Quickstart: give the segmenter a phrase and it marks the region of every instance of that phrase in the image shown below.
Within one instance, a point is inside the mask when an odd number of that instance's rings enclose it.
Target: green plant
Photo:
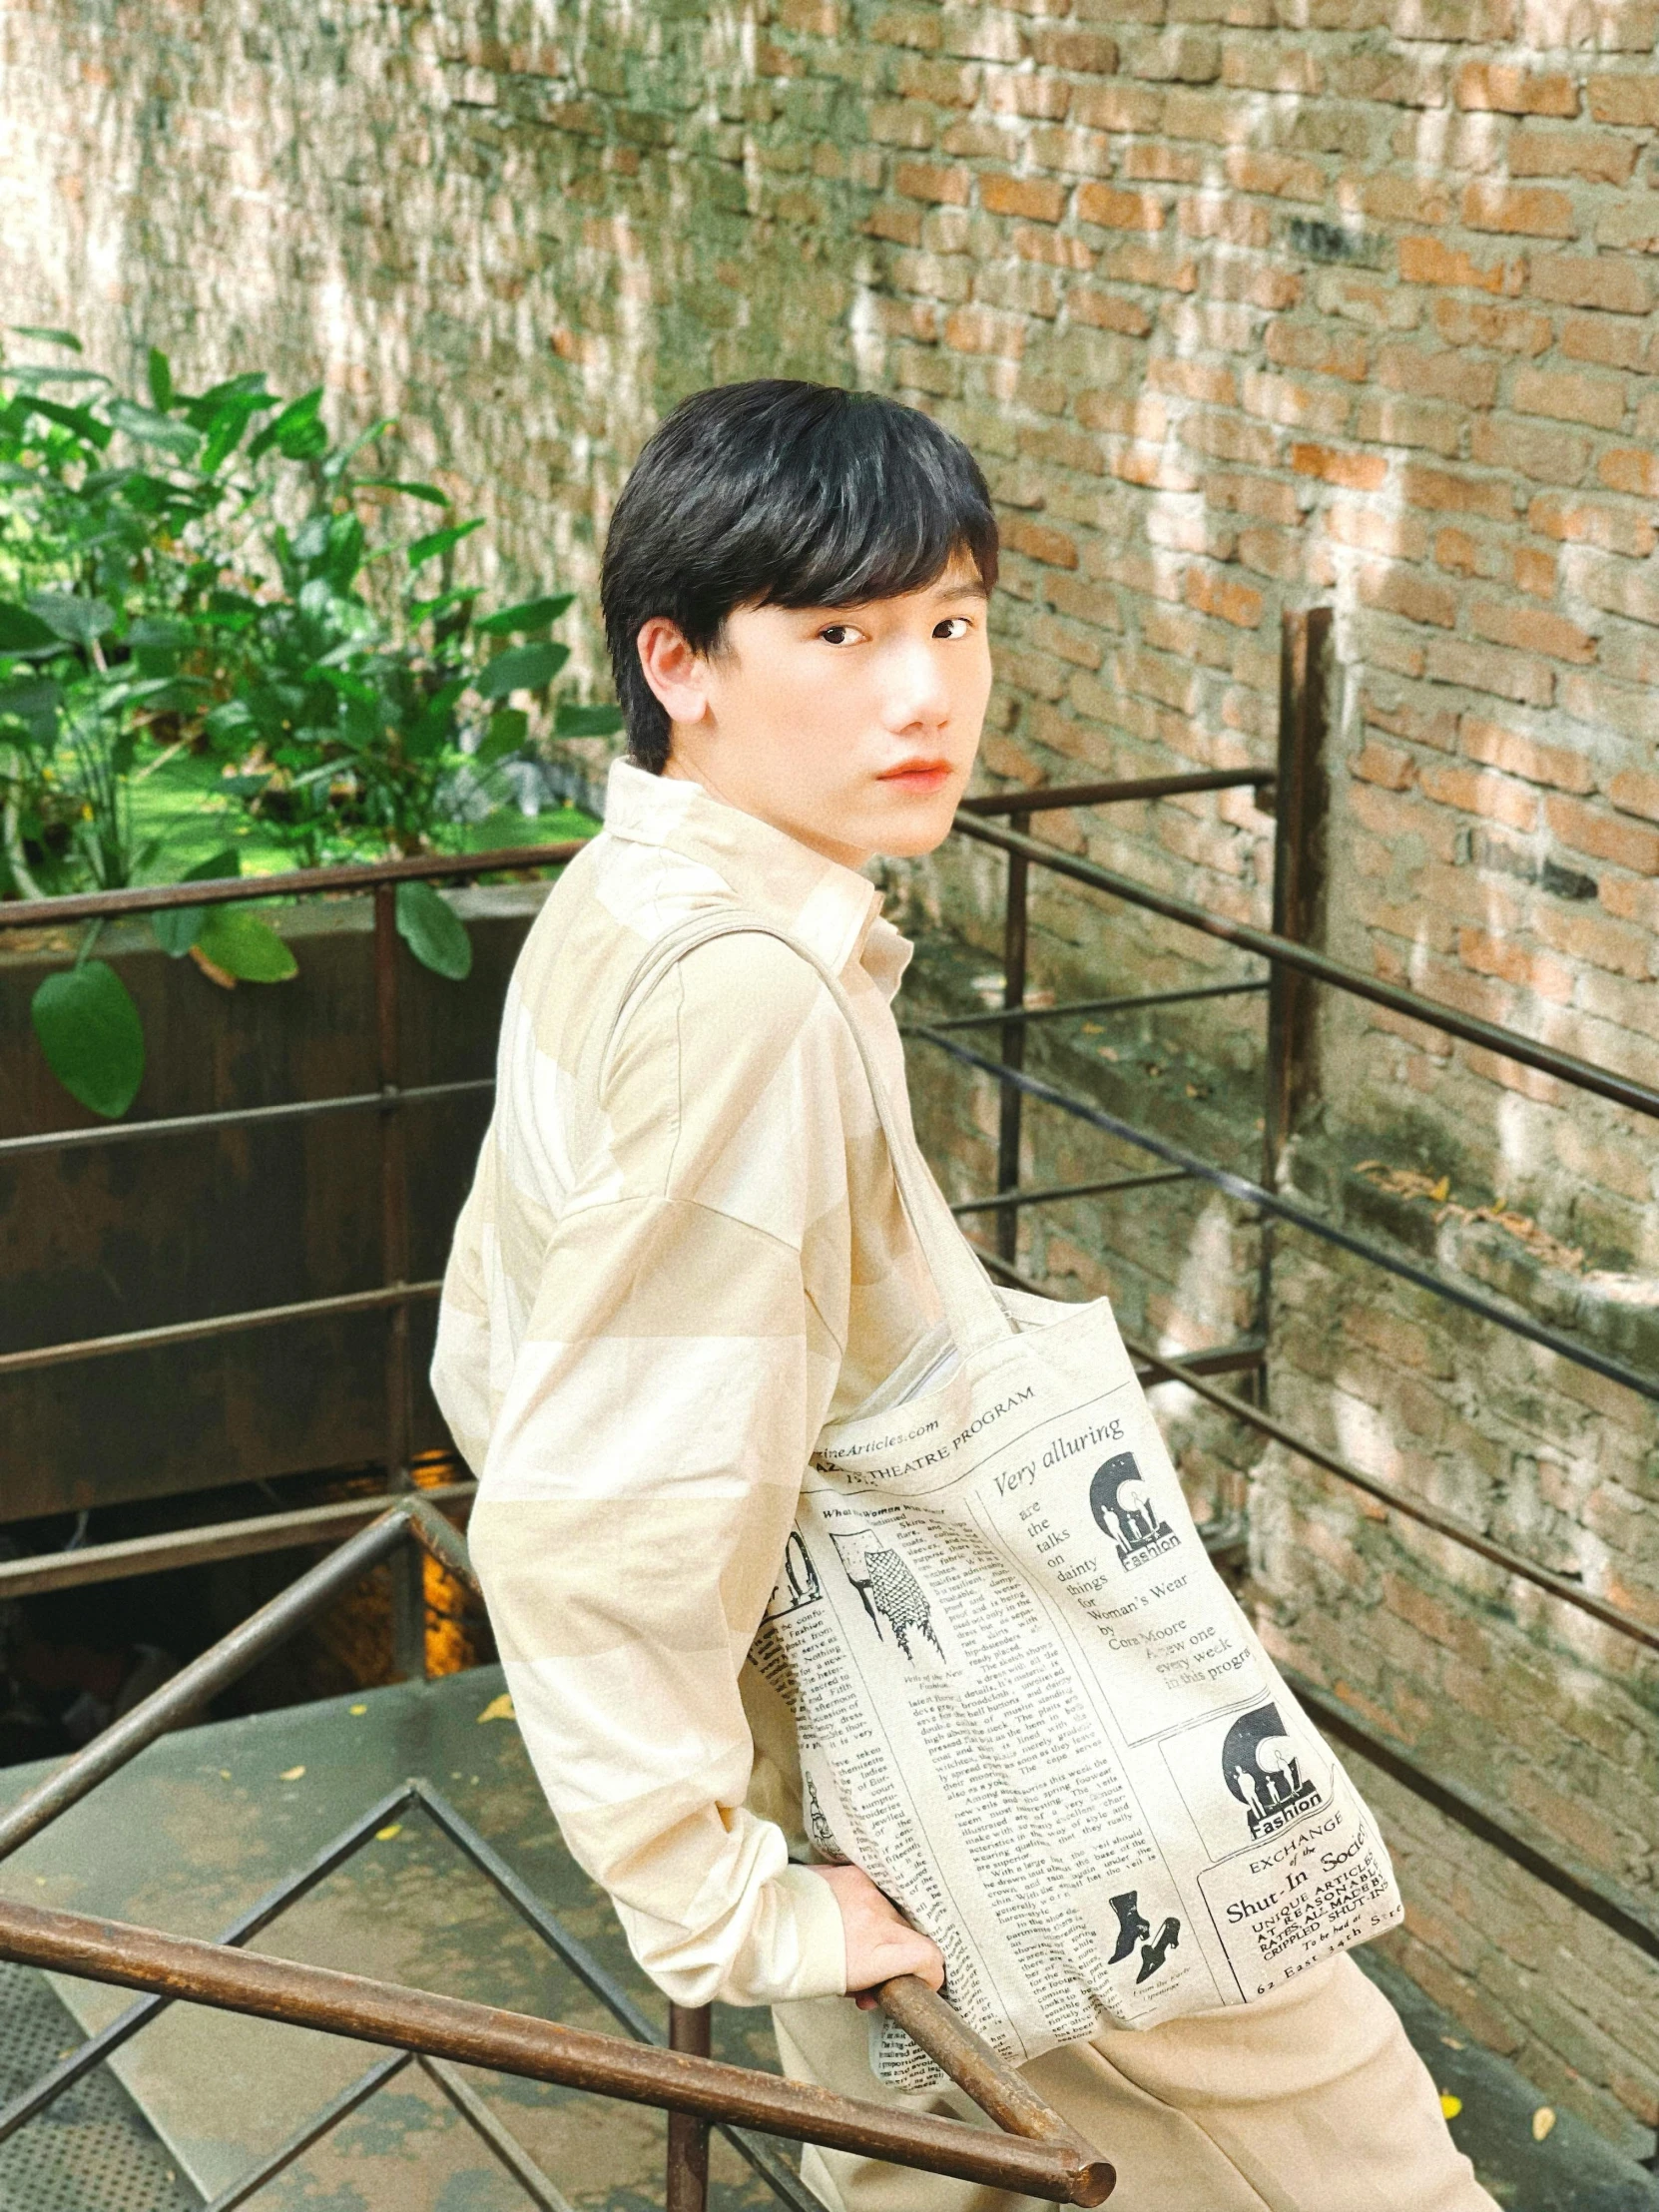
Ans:
[[[32,329],[21,334],[78,358],[0,367],[0,891],[23,897],[238,872],[236,844],[191,867],[140,827],[137,787],[179,754],[220,764],[216,796],[276,857],[306,866],[376,853],[442,849],[509,802],[508,764],[526,755],[535,719],[554,736],[616,729],[615,710],[551,700],[569,649],[550,638],[573,595],[547,593],[480,617],[475,587],[454,582],[455,550],[483,524],[453,521],[404,541],[386,533],[389,516],[409,503],[448,509],[443,490],[376,471],[372,460],[395,427],[386,420],[339,444],[324,425],[320,388],[283,403],[259,373],[236,375],[197,395],[178,390],[168,358],[152,349],[142,399],[82,363],[72,333]],[[87,940],[76,963],[37,993],[34,1027],[55,1073],[95,1113],[125,1112],[143,1074],[143,1041],[136,1008]],[[286,980],[296,967],[277,934],[247,907],[218,905],[157,915],[158,941],[223,983]],[[464,927],[429,885],[402,885],[398,925],[415,958],[459,979],[471,963]]]

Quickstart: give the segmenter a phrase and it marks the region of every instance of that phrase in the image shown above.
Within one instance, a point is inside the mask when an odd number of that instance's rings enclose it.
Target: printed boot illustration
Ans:
[[[1164,1922],[1155,1939],[1142,1945],[1142,1966],[1135,1979],[1137,1986],[1151,1977],[1164,1965],[1170,1952],[1178,1945],[1181,1921],[1174,1917],[1168,1917]]]
[[[1138,1943],[1150,1938],[1152,1933],[1150,1925],[1138,1910],[1138,1893],[1133,1890],[1108,1900],[1118,1919],[1117,1942],[1108,1962],[1115,1965],[1129,1957]]]

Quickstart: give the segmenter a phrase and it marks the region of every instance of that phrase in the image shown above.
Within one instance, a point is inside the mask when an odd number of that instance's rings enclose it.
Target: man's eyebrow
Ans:
[[[934,597],[941,600],[970,598],[988,602],[989,593],[982,580],[976,578],[954,585],[942,586],[936,590]]]

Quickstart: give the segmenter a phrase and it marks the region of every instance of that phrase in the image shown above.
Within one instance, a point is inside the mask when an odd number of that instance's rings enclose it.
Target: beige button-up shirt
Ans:
[[[734,902],[788,927],[837,972],[901,1114],[907,1114],[903,1052],[889,1005],[911,953],[870,881],[686,780],[660,779],[621,759],[610,768],[604,829],[565,869],[528,934],[506,996],[494,1113],[445,1276],[432,1382],[458,1445],[481,1480],[470,1539],[527,1749],[570,1850],[613,1900],[639,1962],[676,2001],[765,2002],[841,1992],[845,1965],[838,1910],[827,1885],[788,1858],[801,1807],[790,1717],[744,1661],[779,1571],[806,1466],[822,1424],[853,1412],[941,1310],[899,1201],[869,1085],[851,1033],[815,968],[776,938],[748,932],[697,946],[629,1014],[602,1094],[599,1059],[626,983],[650,942],[689,915]]]

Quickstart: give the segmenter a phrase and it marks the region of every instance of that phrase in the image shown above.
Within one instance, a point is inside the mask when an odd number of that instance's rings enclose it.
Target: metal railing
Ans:
[[[1659,1117],[1659,1091],[1508,1029],[1419,996],[1323,953],[1312,944],[1324,902],[1326,672],[1332,632],[1328,608],[1284,617],[1277,762],[1263,766],[977,795],[960,803],[954,830],[1007,855],[1002,1005],[987,1012],[901,1023],[901,1031],[999,1083],[996,1194],[955,1203],[957,1217],[995,1210],[996,1248],[974,1245],[991,1271],[1019,1288],[1042,1291],[1017,1268],[1019,1215],[1025,1207],[1172,1182],[1200,1182],[1254,1209],[1262,1227],[1255,1324],[1244,1343],[1175,1357],[1124,1334],[1143,1375],[1182,1382],[1201,1398],[1386,1508],[1429,1529],[1649,1651],[1659,1651],[1659,1626],[1278,1420],[1265,1403],[1276,1227],[1290,1226],[1656,1402],[1659,1381],[1508,1304],[1450,1280],[1286,1193],[1287,1149],[1312,1087],[1313,989],[1335,988],[1649,1117]],[[1033,1024],[1258,993],[1268,1000],[1261,1170],[1257,1177],[1238,1174],[1025,1068],[1025,1041]],[[1240,923],[992,820],[1233,789],[1270,794],[1276,825],[1271,930]],[[1188,989],[1027,1005],[1030,873],[1036,867],[1244,950],[1267,963],[1267,973]],[[1561,1849],[1516,1834],[1512,1822],[1460,1784],[1427,1771],[1416,1758],[1316,1685],[1292,1674],[1297,1693],[1326,1729],[1649,1956],[1659,1959],[1659,1928],[1618,1885]],[[1022,1105],[1030,1098],[1153,1156],[1160,1169],[1065,1185],[1021,1186]],[[995,1056],[962,1043],[963,1030],[996,1029]],[[1257,1397],[1217,1387],[1210,1376],[1243,1372]]]
[[[717,2126],[790,2212],[824,2211],[765,2135],[817,2143],[1057,2203],[1095,2206],[1112,2192],[1115,2170],[920,1981],[898,1976],[877,1992],[883,2008],[995,2124],[993,2128],[902,2111],[710,2058],[710,2009],[671,2006],[668,2045],[629,1994],[428,1780],[414,1778],[369,1806],[313,1857],[243,1913],[212,1942],[90,1917],[0,1901],[0,1958],[143,1991],[133,2004],[0,2110],[0,2143],[30,2123],[175,2001],[199,2003],[390,2047],[365,2072],[216,2198],[208,2212],[228,2212],[250,2200],[407,2066],[420,2066],[543,2212],[570,2212],[564,2195],[454,2069],[469,2064],[663,2109],[669,2114],[665,2191],[666,2212],[706,2212],[710,2129]],[[627,2031],[625,2037],[584,2030],[482,2004],[246,1951],[245,1947],[405,1810],[420,1809]],[[478,1588],[463,1539],[424,1497],[401,1498],[99,1736],[0,1817],[0,1861],[39,1835],[167,1731],[199,1717],[204,1706],[373,1567],[417,1546],[474,1591]]]
[[[1267,1406],[1275,1237],[1282,1227],[1316,1238],[1654,1402],[1659,1379],[1323,1215],[1287,1190],[1287,1149],[1311,1090],[1314,992],[1333,988],[1642,1114],[1659,1118],[1659,1092],[1516,1032],[1436,1003],[1329,956],[1313,944],[1324,899],[1326,609],[1285,618],[1278,752],[1274,765],[976,795],[960,805],[955,831],[1007,856],[1001,1007],[904,1025],[906,1033],[998,1082],[997,1189],[953,1208],[994,1217],[995,1249],[978,1248],[994,1273],[1035,1290],[1017,1268],[1019,1218],[1025,1207],[1196,1181],[1253,1209],[1262,1234],[1255,1324],[1243,1341],[1177,1357],[1127,1338],[1144,1380],[1177,1380],[1206,1401],[1385,1508],[1431,1530],[1647,1650],[1659,1650],[1659,1627],[1280,1421]],[[0,905],[0,931],[264,897],[373,890],[378,1088],[371,1092],[0,1140],[0,1157],[154,1140],[296,1118],[373,1111],[379,1118],[382,1285],[370,1290],[0,1355],[0,1376],[353,1312],[386,1311],[384,1496],[0,1564],[0,1598],[360,1532],[312,1574],[351,1573],[336,1564],[387,1524],[370,1516],[385,1505],[405,1510],[411,1492],[408,1311],[440,1286],[407,1281],[409,1230],[402,1115],[407,1106],[492,1089],[491,1078],[401,1089],[395,884],[555,866],[581,849],[572,843]],[[1025,1042],[1035,1025],[1200,1001],[1265,996],[1267,1032],[1261,1168],[1254,1178],[1222,1166],[1026,1069]],[[1236,922],[1028,834],[1031,819],[1045,812],[1232,789],[1271,795],[1276,824],[1271,929]],[[1030,872],[1034,866],[1239,948],[1266,966],[1228,982],[1043,1005],[1027,1004]],[[1314,1685],[1292,1676],[1299,1695],[1328,1731],[1651,1957],[1659,1957],[1659,1929],[1621,1888],[1562,1849],[1516,1833],[1512,1822]],[[1019,1180],[1024,1100],[1047,1105],[1153,1157],[1155,1168],[1025,1188]],[[394,1536],[383,1555],[410,1567],[393,1578],[397,1666],[406,1674],[422,1672],[420,1562]],[[107,1757],[152,1699],[64,1769]],[[159,1699],[253,1632],[270,1607],[167,1686]],[[962,1041],[976,1027],[996,1030],[995,1056]],[[697,2023],[679,2022],[688,2059],[697,2056]],[[1251,1396],[1217,1386],[1214,1377],[1240,1374]],[[1237,1528],[1211,1532],[1218,1550],[1237,1544]],[[273,1605],[315,1585],[308,1576]]]
[[[493,1091],[493,1076],[408,1087],[401,1085],[402,978],[395,912],[395,887],[406,881],[447,882],[561,865],[582,849],[583,839],[460,855],[430,855],[162,886],[140,886],[36,900],[0,902],[0,932],[49,929],[201,906],[367,892],[373,897],[373,990],[377,1087],[373,1091],[0,1138],[0,1167],[12,1158],[194,1138],[212,1132],[371,1111],[378,1117],[380,1287],[127,1332],[0,1353],[0,1378],[159,1349],[175,1349],[266,1330],[377,1311],[387,1314],[383,1369],[383,1463],[390,1492],[409,1490],[412,1423],[409,1312],[439,1296],[440,1281],[408,1281],[410,1233],[404,1114],[409,1108]],[[409,1557],[393,1575],[393,1644],[396,1665],[406,1675],[424,1670],[423,1608],[418,1563]],[[260,1519],[244,1523],[248,1551],[269,1549]],[[229,1537],[217,1557],[240,1556],[235,1537]],[[160,1546],[155,1565],[172,1563]],[[78,1579],[66,1573],[56,1588]]]

